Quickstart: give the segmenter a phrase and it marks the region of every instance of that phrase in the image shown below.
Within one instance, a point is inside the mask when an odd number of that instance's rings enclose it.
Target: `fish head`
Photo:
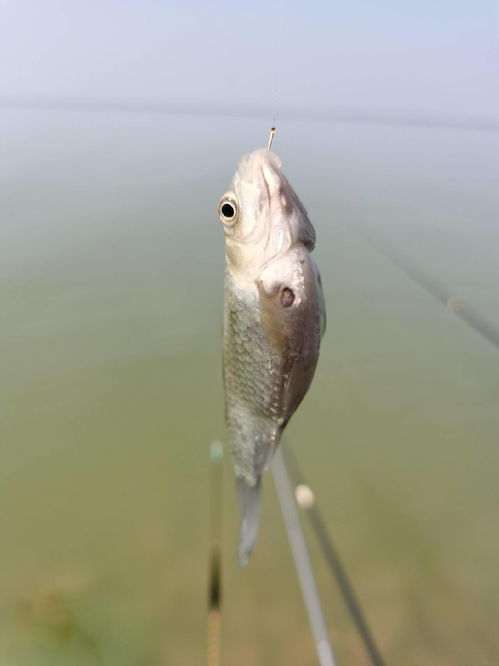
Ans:
[[[228,268],[251,279],[255,277],[269,261],[285,252],[295,244],[301,242],[311,251],[315,245],[315,233],[305,209],[281,170],[281,162],[277,155],[266,149],[259,149],[242,157],[232,180],[230,188],[220,199],[218,205],[218,213],[224,227],[225,247]]]

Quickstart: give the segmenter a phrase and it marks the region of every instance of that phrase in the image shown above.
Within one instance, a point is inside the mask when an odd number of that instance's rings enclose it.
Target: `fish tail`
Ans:
[[[236,482],[242,516],[242,521],[240,530],[238,552],[238,561],[241,568],[247,564],[256,542],[258,532],[261,506],[261,482],[259,477],[254,485],[249,485],[243,478],[238,478]]]

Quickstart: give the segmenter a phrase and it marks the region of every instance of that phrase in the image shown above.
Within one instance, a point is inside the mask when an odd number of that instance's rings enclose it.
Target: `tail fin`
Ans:
[[[239,566],[243,567],[247,564],[257,539],[259,524],[261,501],[261,481],[259,477],[255,485],[251,486],[244,479],[238,478],[236,482],[242,516],[242,520],[239,539],[238,556]]]

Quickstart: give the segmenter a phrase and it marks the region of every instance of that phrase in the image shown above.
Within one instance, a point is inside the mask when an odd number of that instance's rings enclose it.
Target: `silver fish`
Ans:
[[[218,213],[223,224],[226,255],[223,348],[226,415],[242,517],[239,545],[239,565],[245,566],[256,542],[260,514],[261,476],[268,467],[286,425],[307,392],[315,371],[326,320],[320,274],[310,253],[315,246],[315,232],[305,209],[282,172],[280,159],[266,148],[243,156],[233,178],[230,188],[219,200]]]

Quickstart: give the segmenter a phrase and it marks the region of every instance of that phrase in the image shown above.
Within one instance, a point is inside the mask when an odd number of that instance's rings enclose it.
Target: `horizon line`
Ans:
[[[276,118],[270,107],[260,106],[198,104],[190,102],[174,103],[164,100],[132,100],[124,98],[102,98],[62,96],[53,95],[41,96],[26,95],[18,96],[0,96],[0,110],[27,110],[108,113],[168,115],[190,115],[212,117],[251,118]],[[344,123],[426,128],[426,129],[461,130],[487,132],[499,132],[499,119],[445,115],[428,112],[391,114],[384,111],[342,107],[330,107],[323,109],[309,109],[289,106],[284,112],[277,114],[281,120],[335,123]]]

